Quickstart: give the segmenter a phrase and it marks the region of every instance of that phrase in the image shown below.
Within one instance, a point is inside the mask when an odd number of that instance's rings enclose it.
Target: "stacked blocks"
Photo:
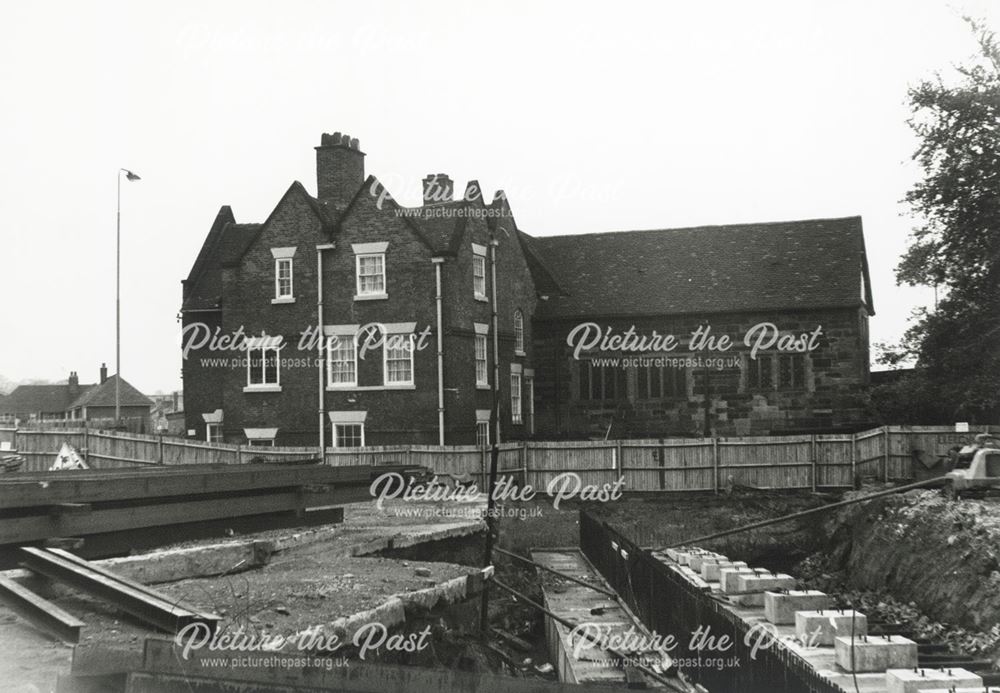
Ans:
[[[736,602],[742,606],[751,606],[764,607],[765,591],[789,590],[795,588],[795,578],[784,574],[760,573],[752,573],[750,574],[739,574],[736,578],[736,592],[748,594],[739,594],[736,598]]]
[[[852,630],[852,616],[854,621],[854,633],[856,638],[867,636],[868,632],[867,618],[864,614],[848,610],[803,610],[795,613],[796,636],[806,647],[833,646],[835,638],[840,635],[850,637]]]

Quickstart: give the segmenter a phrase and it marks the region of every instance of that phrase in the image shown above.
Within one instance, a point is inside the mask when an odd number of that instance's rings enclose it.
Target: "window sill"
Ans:
[[[526,357],[526,352],[522,350],[515,350],[513,354],[517,357]]]
[[[354,296],[354,301],[366,301],[385,300],[389,299],[387,293],[383,293],[379,294],[369,294],[363,295],[359,294]]]
[[[483,390],[487,391],[491,389],[491,386],[487,383],[476,383],[476,389],[479,390]]]
[[[279,385],[250,385],[243,388],[243,393],[270,392],[281,392],[283,388]]]
[[[484,295],[480,294],[474,294],[474,300],[481,302],[488,302],[488,297]]]
[[[295,297],[279,297],[271,299],[271,305],[284,304],[292,304],[296,302]]]
[[[391,385],[369,386],[358,386],[354,385],[344,386],[340,385],[336,386],[327,385],[326,390],[329,392],[358,392],[391,391],[400,390],[404,391],[411,390],[416,390],[415,384],[389,384]]]
[[[523,425],[523,419],[512,419],[512,425]]]

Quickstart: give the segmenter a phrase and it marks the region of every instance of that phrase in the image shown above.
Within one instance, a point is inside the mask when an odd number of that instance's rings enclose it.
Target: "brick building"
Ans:
[[[375,177],[364,175],[364,155],[354,138],[324,134],[317,148],[317,195],[295,181],[262,224],[237,223],[229,207],[221,208],[183,286],[185,424],[189,437],[256,444],[347,446],[407,443],[483,444],[489,439],[488,419],[497,382],[501,437],[688,434],[708,428],[719,433],[851,427],[863,417],[857,398],[868,379],[867,319],[872,307],[860,218],[580,236],[531,237],[518,229],[502,191],[487,203],[474,180],[459,197],[446,174],[431,174],[424,181],[424,205],[403,209]],[[574,354],[565,341],[575,326],[591,321],[610,329],[685,333],[704,324],[735,339],[757,322],[773,322],[785,333],[824,329],[807,354],[770,351],[752,360],[739,348],[726,368],[613,366],[594,360],[628,354],[597,348]]]

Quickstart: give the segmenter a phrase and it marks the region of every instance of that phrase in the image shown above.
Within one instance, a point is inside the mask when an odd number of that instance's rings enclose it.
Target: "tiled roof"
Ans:
[[[728,312],[866,305],[872,310],[870,290],[862,297],[862,274],[869,285],[861,217],[798,221],[526,238],[527,247],[537,254],[564,292],[539,304],[540,318]]]
[[[70,404],[69,408],[104,406],[102,407],[115,406],[115,383],[118,379],[118,375],[113,375],[102,384],[91,386]],[[127,407],[152,406],[153,402],[123,378],[120,381],[119,395],[120,406]]]
[[[80,385],[74,393],[67,383],[44,385],[20,385],[6,397],[0,400],[0,413],[9,414],[60,413],[68,409],[74,395],[77,395],[93,385]]]

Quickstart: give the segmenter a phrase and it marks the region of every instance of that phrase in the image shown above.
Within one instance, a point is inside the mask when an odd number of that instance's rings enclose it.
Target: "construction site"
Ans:
[[[714,492],[626,493],[621,499],[553,501],[547,496],[490,503],[476,482],[406,465],[329,466],[310,459],[274,463],[21,471],[12,453],[0,478],[0,644],[4,691],[451,691],[562,691],[653,688],[675,691],[846,691],[883,692],[1000,690],[1000,679],[1000,498],[1000,449],[992,436],[980,435],[937,468],[942,474],[904,483],[861,475],[855,489],[767,489],[740,484],[732,474]],[[386,500],[374,496],[373,481],[388,474],[424,491]]]

